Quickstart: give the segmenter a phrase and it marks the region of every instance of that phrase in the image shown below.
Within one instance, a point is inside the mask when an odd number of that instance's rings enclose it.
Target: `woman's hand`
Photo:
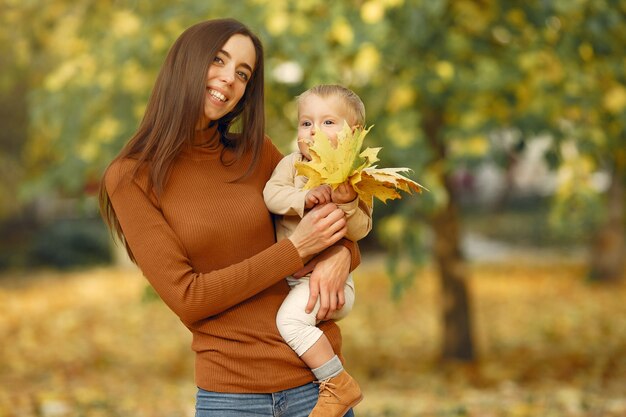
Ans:
[[[297,250],[301,258],[305,258],[309,256],[317,253],[335,243],[345,235],[347,230],[347,225],[344,212],[333,204],[330,203],[314,207],[309,213],[304,216],[292,234],[289,238],[292,242]]]
[[[349,250],[345,246],[339,245],[335,245],[325,250],[305,265],[303,269],[292,275],[296,278],[300,278],[312,271],[309,282],[310,292],[310,296],[305,309],[307,313],[313,311],[318,299],[320,299],[320,307],[317,313],[317,320],[325,320],[331,318],[335,311],[339,310],[345,305],[344,287],[350,271],[351,255]]]

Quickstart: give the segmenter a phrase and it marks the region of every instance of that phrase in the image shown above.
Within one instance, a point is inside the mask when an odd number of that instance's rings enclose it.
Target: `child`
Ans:
[[[372,227],[371,201],[369,206],[359,199],[356,192],[349,183],[340,184],[334,191],[329,185],[322,185],[309,190],[302,190],[308,179],[296,174],[295,161],[310,160],[309,145],[314,142],[316,129],[323,131],[332,143],[336,144],[338,134],[346,122],[354,129],[365,124],[365,110],[361,99],[349,89],[336,85],[319,85],[306,91],[298,97],[298,151],[287,156],[278,164],[264,190],[265,202],[270,211],[280,216],[276,222],[276,232],[278,240],[289,236],[307,210],[318,204],[332,202],[345,211],[347,223],[347,238],[354,241],[364,238]],[[307,314],[305,309],[309,296],[309,278],[305,277],[298,279],[289,276],[287,280],[291,288],[277,315],[277,327],[285,340],[311,369],[320,384],[319,399],[310,416],[342,416],[362,400],[362,393],[357,383],[344,369],[323,332],[317,328],[316,314],[319,309],[319,299],[313,311]],[[342,309],[337,311],[331,319],[338,320],[346,316],[352,308],[354,300],[354,283],[350,275],[345,285],[345,303]]]

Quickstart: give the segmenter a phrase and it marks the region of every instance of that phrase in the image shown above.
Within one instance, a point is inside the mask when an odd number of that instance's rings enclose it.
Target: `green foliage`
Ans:
[[[49,266],[63,269],[98,264],[104,264],[111,261],[110,242],[107,230],[97,218],[95,221],[75,220],[58,221],[48,225],[38,232],[29,251],[27,259],[31,266]]]
[[[519,132],[519,144],[526,143],[539,133],[547,133],[555,139],[547,157],[557,169],[576,170],[573,181],[559,183],[555,213],[569,214],[568,202],[587,202],[580,207],[595,209],[594,197],[600,190],[589,181],[598,170],[617,171],[626,182],[626,64],[622,53],[626,30],[626,4],[625,0],[581,1],[372,0],[362,1],[281,0],[201,1],[168,2],[160,1],[111,2],[56,0],[43,8],[36,2],[2,1],[0,44],[8,49],[9,64],[2,62],[1,92],[14,81],[28,86],[29,131],[23,151],[0,151],[0,171],[11,174],[8,184],[20,182],[21,197],[27,199],[53,188],[65,195],[82,195],[86,187],[93,187],[108,162],[136,128],[158,70],[172,41],[190,24],[206,18],[233,16],[242,20],[262,36],[266,50],[268,133],[286,152],[295,135],[295,96],[315,83],[343,83],[357,92],[366,104],[369,125],[376,125],[364,146],[383,146],[381,166],[407,166],[415,172],[415,179],[430,189],[429,195],[404,199],[397,205],[417,235],[421,234],[418,224],[449,201],[443,178],[461,167],[470,167],[489,159],[506,165],[495,131],[512,130]],[[8,207],[17,186],[0,185],[0,207]],[[563,147],[572,142],[577,154],[573,160]]]

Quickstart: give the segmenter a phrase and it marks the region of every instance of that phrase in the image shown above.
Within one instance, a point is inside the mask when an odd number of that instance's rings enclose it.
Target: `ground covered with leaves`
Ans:
[[[344,349],[348,370],[360,381],[366,398],[355,410],[358,417],[390,416],[563,417],[575,416],[614,417],[626,414],[626,286],[603,287],[585,282],[583,265],[576,262],[536,262],[521,259],[498,264],[472,265],[470,285],[478,360],[472,364],[442,364],[437,361],[441,331],[438,320],[441,302],[435,273],[426,267],[401,300],[393,302],[381,261],[366,262],[356,271],[357,299],[353,313],[340,323],[344,336]],[[175,417],[192,416],[194,407],[193,360],[188,332],[162,303],[147,296],[145,281],[135,269],[101,268],[68,273],[51,272],[5,273],[0,281],[0,417]]]

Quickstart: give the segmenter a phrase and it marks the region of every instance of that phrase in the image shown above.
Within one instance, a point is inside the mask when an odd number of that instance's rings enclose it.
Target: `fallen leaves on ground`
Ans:
[[[626,287],[601,287],[585,283],[581,264],[534,264],[525,262],[473,266],[470,280],[478,361],[473,364],[439,364],[437,360],[441,331],[438,320],[441,304],[435,272],[425,267],[413,286],[398,303],[391,302],[389,284],[380,261],[366,261],[356,272],[357,298],[353,312],[341,322],[348,370],[360,381],[366,398],[355,410],[359,417],[399,416],[403,417],[458,416],[486,417],[587,416],[617,417],[626,415],[626,307]],[[6,274],[0,278],[0,417],[133,416],[159,417],[190,416],[194,414],[193,354],[190,349],[190,336],[181,323],[160,301],[144,302],[145,279],[134,269],[102,268],[69,273],[45,272]]]

